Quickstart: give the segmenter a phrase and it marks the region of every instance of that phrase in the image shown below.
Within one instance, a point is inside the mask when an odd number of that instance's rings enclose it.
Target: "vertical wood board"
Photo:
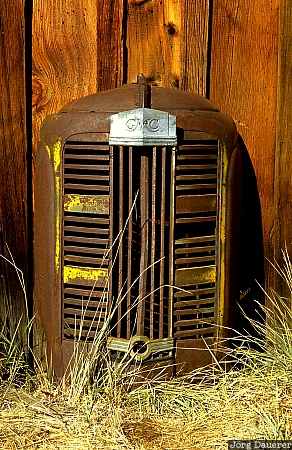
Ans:
[[[237,0],[219,0],[213,3],[213,23],[211,65],[211,99],[223,111],[232,116],[246,144],[256,172],[259,192],[261,201],[266,256],[271,257],[272,253],[274,233],[274,172],[276,124],[278,39],[278,26],[279,0],[256,0],[252,2]]]
[[[27,275],[27,238],[26,215],[26,191],[27,187],[26,178],[26,141],[25,112],[26,104],[24,63],[25,59],[24,42],[24,2],[20,0],[11,0],[11,2],[0,0],[0,89],[1,93],[0,100],[0,174],[1,178],[0,191],[0,254],[10,258],[7,245],[17,266]],[[1,259],[0,264],[0,311],[5,306],[5,302],[9,298],[15,308],[15,320],[19,321],[20,313],[24,306],[24,298],[15,269]],[[3,319],[2,313],[0,318]]]
[[[275,209],[277,216],[277,225],[275,230],[276,242],[275,257],[279,259],[281,249],[287,248],[290,258],[292,258],[292,156],[292,0],[282,0],[281,5],[279,52],[278,111],[277,138],[276,166],[275,195]]]
[[[108,0],[98,0],[97,3],[97,63],[97,91],[116,88],[122,84],[126,76],[127,64],[125,51],[126,25],[124,14],[124,4],[123,0],[110,1]]]
[[[127,39],[128,61],[128,82],[135,82],[138,73],[142,73],[149,79],[160,85],[167,87],[179,87],[188,91],[205,95],[206,90],[208,24],[208,0],[155,0],[149,1],[129,0],[128,7]]]
[[[181,5],[182,10],[181,17],[182,36],[181,53],[181,74],[179,87],[187,92],[198,94],[203,96],[207,96],[208,58],[209,34],[212,32],[209,29],[209,0],[182,0]]]
[[[97,67],[97,4],[96,0],[35,0],[33,14],[33,100],[33,134],[34,148],[36,148],[39,138],[39,130],[45,117],[60,110],[65,104],[82,96],[94,93],[96,89]]]

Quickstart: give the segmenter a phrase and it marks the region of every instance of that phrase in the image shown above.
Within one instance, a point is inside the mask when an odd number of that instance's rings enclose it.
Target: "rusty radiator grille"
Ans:
[[[63,225],[63,252],[64,270],[71,267],[86,271],[110,268],[110,256],[112,260],[111,295],[118,306],[115,321],[116,325],[113,333],[116,337],[128,339],[135,334],[155,339],[171,336],[174,326],[174,335],[177,339],[213,335],[215,318],[216,296],[216,282],[200,282],[196,274],[207,268],[216,268],[218,153],[218,143],[213,141],[208,143],[188,142],[178,148],[175,162],[173,149],[165,147],[110,147],[105,144],[67,142],[64,149],[64,202]],[[93,289],[93,280],[78,278],[64,281],[64,333],[67,338],[74,337],[82,320],[82,336],[91,339],[102,324],[108,310],[108,287],[103,274]],[[193,271],[195,282],[185,282],[183,274],[185,270]],[[172,306],[172,291],[169,287],[173,283],[185,290],[175,292],[175,302]],[[118,237],[112,253],[109,257],[110,236]]]
[[[64,193],[66,194],[70,193],[93,194],[93,195],[102,194],[109,195],[109,147],[105,144],[98,144],[90,142],[86,142],[78,143],[73,141],[67,141],[64,154]]]
[[[201,237],[199,236],[182,239],[175,240],[175,261],[176,267],[197,267],[209,265],[215,265],[215,243],[216,239],[214,234],[211,236],[205,236]]]
[[[79,337],[82,339],[93,340],[97,330],[101,328],[108,311],[108,290],[106,281],[107,270],[109,263],[108,253],[110,236],[109,203],[110,169],[110,157],[109,146],[104,143],[67,141],[64,147],[64,164],[63,182],[64,196],[63,219],[63,257],[64,273],[63,296],[63,313],[64,337],[69,338]]]
[[[134,334],[146,336],[152,339],[156,339],[170,336],[171,328],[172,311],[170,307],[170,288],[165,286],[172,284],[172,270],[173,258],[172,254],[173,236],[172,220],[173,202],[171,193],[174,181],[171,172],[173,165],[173,152],[171,148],[163,147],[113,147],[113,178],[114,182],[113,199],[113,208],[114,213],[113,222],[115,226],[114,234],[117,235],[124,227],[124,233],[120,243],[113,273],[113,293],[119,306],[116,319],[117,324],[114,332],[115,336],[129,339]],[[133,206],[133,213],[129,213]]]
[[[181,287],[186,290],[175,293],[174,313],[175,317],[174,326],[176,338],[191,338],[198,337],[202,335],[205,337],[212,337],[215,330],[214,327],[215,309],[216,288],[214,283],[200,283],[202,284],[183,286]]]
[[[184,291],[175,291],[174,312],[174,335],[177,339],[206,337],[213,336],[214,330],[217,288],[216,284],[217,212],[218,180],[219,175],[218,164],[218,141],[194,142],[186,142],[178,148],[176,167],[176,200],[175,241],[175,255],[176,285]]]
[[[177,157],[176,178],[176,190],[179,195],[186,195],[215,194],[217,190],[217,156],[218,150],[217,145],[199,143],[201,144],[187,144],[179,146],[179,152]]]

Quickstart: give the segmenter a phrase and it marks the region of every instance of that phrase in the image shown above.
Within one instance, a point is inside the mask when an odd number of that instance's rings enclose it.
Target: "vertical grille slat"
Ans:
[[[161,168],[161,204],[160,227],[160,274],[159,283],[160,287],[159,296],[159,338],[163,338],[164,326],[164,297],[165,289],[163,285],[165,278],[165,225],[166,203],[166,152],[167,150],[165,146],[161,150],[162,157]]]
[[[109,264],[109,257],[108,252],[110,243],[109,226],[108,196],[110,188],[110,168],[109,147],[106,143],[86,142],[75,143],[69,140],[64,145],[64,168],[63,178],[64,200],[63,223],[63,249],[64,277],[70,278],[64,280],[63,289],[63,333],[65,338],[70,339],[79,338],[93,340],[96,332],[100,330],[107,314],[109,305],[107,279],[103,276],[107,271]]]
[[[131,298],[132,294],[131,290],[132,274],[132,256],[133,248],[132,250],[133,240],[133,217],[134,211],[131,212],[133,205],[134,200],[133,193],[133,148],[129,146],[129,184],[128,188],[129,192],[128,196],[129,200],[128,211],[128,243],[127,248],[128,246],[127,277],[127,339],[129,339],[131,335],[132,330],[131,329],[131,316],[133,313],[131,310]]]
[[[123,277],[124,273],[123,260],[124,241],[121,237],[121,240],[118,245],[119,245],[118,258],[119,265],[118,282],[118,291],[117,295],[118,307],[117,332],[119,336],[121,334],[122,318],[122,304],[120,300],[122,296],[123,282],[124,284]],[[123,190],[124,158],[124,152],[122,147],[119,147],[119,193],[121,194],[119,197],[119,232],[122,236],[124,232],[124,199]]]
[[[140,192],[141,216],[140,220],[141,238],[140,243],[141,249],[139,283],[139,301],[137,307],[137,335],[144,335],[144,327],[146,295],[149,260],[149,213],[150,215],[149,206],[149,160],[148,155],[142,154],[141,157]]]
[[[173,286],[174,276],[174,252],[173,243],[175,239],[175,225],[174,214],[170,214],[169,233],[169,242],[168,246],[169,254],[169,284]],[[175,197],[176,175],[176,155],[175,150],[177,149],[172,149],[171,157],[170,170],[170,211],[175,211]],[[172,313],[168,315],[168,331],[170,337],[173,333],[173,314],[172,316],[173,308],[173,289],[171,286],[168,290],[168,294],[169,298],[168,303],[168,311]]]
[[[157,167],[156,154],[156,148],[154,146],[152,156],[152,181],[151,185],[152,193],[152,202],[151,209],[152,207],[151,218],[151,258],[150,262],[151,268],[151,277],[150,290],[151,288],[150,297],[150,338],[153,339],[154,335],[154,313],[155,281],[155,271],[156,243],[156,206],[157,208],[156,201],[156,171]]]

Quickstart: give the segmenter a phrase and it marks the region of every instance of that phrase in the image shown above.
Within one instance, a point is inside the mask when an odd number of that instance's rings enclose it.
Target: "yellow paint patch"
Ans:
[[[73,281],[79,280],[90,281],[97,281],[101,279],[107,279],[108,275],[108,270],[106,269],[95,269],[83,267],[64,266],[64,268],[63,279],[64,283],[69,283]]]
[[[60,169],[61,163],[61,151],[62,149],[61,140],[57,140],[53,146],[52,154],[53,158],[55,172],[58,173],[56,172]]]
[[[64,196],[64,211],[75,212],[89,213],[96,214],[109,214],[109,196],[105,195],[84,195],[72,194],[68,194]]]
[[[193,285],[203,283],[215,283],[216,279],[216,266],[207,266],[209,267],[190,268],[184,269],[180,269],[176,270],[176,277],[175,282],[176,286],[181,287],[179,286]]]
[[[61,190],[61,177],[60,170],[61,172],[62,154],[62,143],[60,139],[59,139],[53,144],[52,148],[46,146],[47,151],[49,155],[50,160],[53,162],[55,179],[55,204],[56,218],[55,225],[56,229],[55,233],[56,237],[55,242],[55,268],[58,273],[60,266],[60,253],[61,249],[60,238],[61,234],[60,227],[60,218],[61,210],[60,212]]]

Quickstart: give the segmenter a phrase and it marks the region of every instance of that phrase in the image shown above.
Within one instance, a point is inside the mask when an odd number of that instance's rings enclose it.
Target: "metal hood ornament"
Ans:
[[[166,112],[148,108],[139,108],[128,111],[126,111],[110,116],[110,128],[109,145],[145,146],[174,146],[177,144],[176,127],[176,117]]]

